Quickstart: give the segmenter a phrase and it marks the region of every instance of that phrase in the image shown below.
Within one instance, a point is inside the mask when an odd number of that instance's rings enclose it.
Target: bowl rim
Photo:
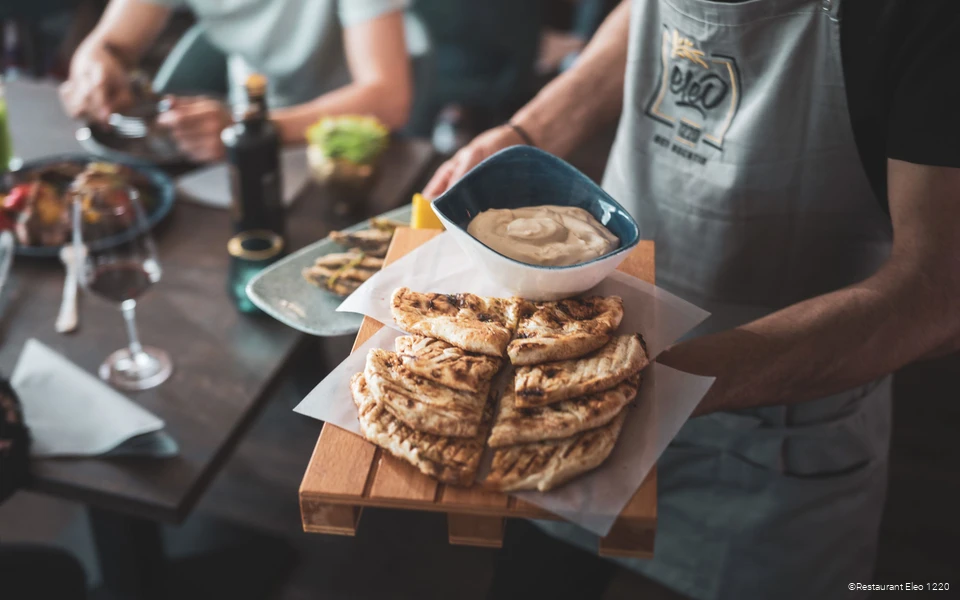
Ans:
[[[431,201],[431,206],[434,212],[448,228],[459,230],[477,244],[498,257],[527,268],[546,271],[559,271],[579,269],[605,260],[632,249],[638,245],[640,240],[639,227],[632,215],[618,202],[592,180],[566,161],[550,153],[535,147],[523,145],[514,145],[501,150],[483,160],[440,195]],[[586,180],[605,200],[623,212],[629,219],[635,232],[633,239],[628,244],[621,241],[621,245],[612,251],[584,262],[568,265],[537,265],[524,262],[502,254],[468,233],[466,229],[455,223],[441,210],[441,204],[453,190],[469,179],[486,169],[490,168],[490,163],[503,159],[501,155],[518,153],[516,152],[526,152],[555,163],[565,170],[570,171]]]

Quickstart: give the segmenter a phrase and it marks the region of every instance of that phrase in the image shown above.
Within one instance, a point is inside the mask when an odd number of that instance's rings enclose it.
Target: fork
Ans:
[[[143,138],[148,136],[157,116],[170,108],[171,102],[165,98],[153,103],[142,104],[134,109],[142,114],[137,116],[112,113],[107,120],[109,124],[120,137],[129,138]]]
[[[77,305],[78,270],[86,256],[86,247],[82,245],[76,246],[68,243],[63,245],[60,250],[59,255],[66,269],[66,273],[61,306],[55,324],[55,330],[59,333],[68,333],[76,330],[78,324]]]

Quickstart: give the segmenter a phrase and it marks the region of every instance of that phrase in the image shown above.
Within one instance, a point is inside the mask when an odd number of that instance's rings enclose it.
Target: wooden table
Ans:
[[[503,494],[444,485],[354,434],[328,423],[323,428],[301,484],[299,493],[303,528],[309,532],[346,535],[355,535],[364,506],[420,510],[447,513],[449,543],[500,548],[505,518],[556,519],[553,515],[531,504]],[[609,534],[599,542],[599,553],[604,556],[647,558],[652,557],[656,524],[656,473],[655,469],[637,491],[617,520]],[[622,264],[620,270],[652,283],[654,279],[654,250],[652,242],[642,242]],[[401,229],[396,234],[386,258],[387,263],[394,261],[439,233],[438,231]],[[353,346],[359,347],[384,325],[366,317]]]
[[[128,573],[153,560],[160,544],[155,522],[179,522],[184,519],[255,418],[270,387],[305,336],[269,318],[244,316],[235,310],[226,292],[228,257],[225,245],[231,234],[229,212],[179,202],[170,217],[155,232],[164,278],[138,302],[137,318],[143,342],[167,350],[175,362],[172,378],[155,389],[129,396],[165,421],[167,431],[180,443],[180,456],[170,459],[110,458],[33,460],[31,489],[88,505],[98,543],[124,550],[100,553],[105,580],[115,576],[126,581]],[[0,370],[9,376],[27,338],[36,338],[92,373],[109,353],[126,345],[123,321],[118,308],[80,294],[80,331],[71,335],[56,334],[53,326],[61,298],[64,271],[57,261],[17,258],[5,293],[5,308],[0,319]],[[308,187],[289,212],[289,242],[292,250],[326,236],[328,232],[406,203],[434,157],[431,145],[423,140],[395,140],[385,154],[377,181],[369,196],[344,215],[332,210],[331,198],[315,186]],[[15,152],[27,159],[57,152],[58,148],[37,146],[37,140],[57,140],[57,134],[31,136],[30,131],[42,131],[56,100],[55,88],[29,87],[30,103],[17,102],[17,86],[9,85]]]

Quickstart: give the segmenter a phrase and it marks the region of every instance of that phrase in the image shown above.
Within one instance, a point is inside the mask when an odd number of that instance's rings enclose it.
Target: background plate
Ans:
[[[108,129],[91,124],[77,130],[75,137],[78,143],[87,151],[103,160],[148,166],[155,165],[170,168],[195,166],[195,164],[177,150],[174,144],[165,138],[152,136],[141,138],[125,138],[115,135]]]
[[[148,189],[140,188],[141,198],[147,212],[147,224],[151,229],[166,217],[173,208],[175,200],[175,187],[171,178],[160,170],[120,160],[105,162],[113,162],[127,166],[145,176],[149,181]],[[56,163],[65,162],[85,164],[102,160],[96,157],[74,154],[64,154],[24,162],[22,166],[11,174],[18,180],[32,170]],[[58,258],[60,246],[25,246],[18,244],[16,254],[22,256]],[[113,238],[108,238],[89,244],[94,248],[104,248],[119,244],[123,241],[118,235]]]
[[[320,288],[305,280],[302,275],[302,269],[313,265],[316,259],[327,254],[346,251],[343,247],[335,243],[327,237],[306,247],[266,268],[251,280],[247,288],[247,294],[251,301],[267,314],[287,325],[304,333],[319,336],[335,336],[357,333],[364,316],[357,314],[335,312],[344,299],[328,291]],[[379,216],[403,222],[409,222],[412,209],[410,204],[385,213]],[[369,219],[344,230],[357,231],[369,227]]]

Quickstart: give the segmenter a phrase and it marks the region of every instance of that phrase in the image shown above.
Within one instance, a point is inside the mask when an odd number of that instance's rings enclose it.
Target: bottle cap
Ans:
[[[237,258],[250,261],[262,261],[274,258],[282,252],[284,247],[284,241],[282,237],[270,230],[251,230],[239,233],[230,239],[227,245],[228,253]]]
[[[267,85],[267,79],[262,74],[256,73],[252,73],[247,78],[245,82],[245,87],[248,95],[255,96],[262,96],[265,94]]]

